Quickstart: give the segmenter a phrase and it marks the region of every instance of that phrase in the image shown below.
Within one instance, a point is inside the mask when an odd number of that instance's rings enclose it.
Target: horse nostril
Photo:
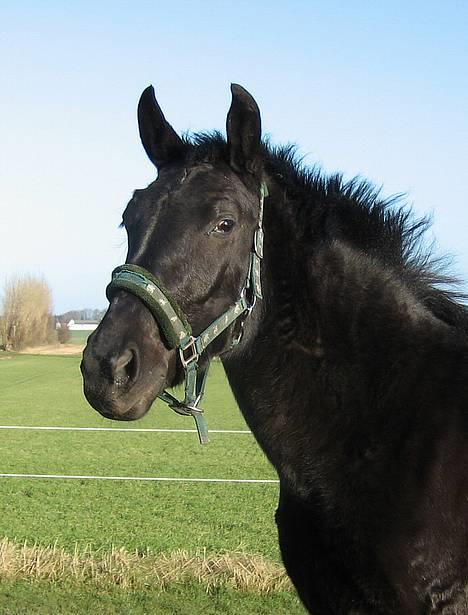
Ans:
[[[115,386],[120,387],[128,384],[137,378],[138,366],[137,353],[131,349],[126,349],[120,356],[111,360],[113,383]]]

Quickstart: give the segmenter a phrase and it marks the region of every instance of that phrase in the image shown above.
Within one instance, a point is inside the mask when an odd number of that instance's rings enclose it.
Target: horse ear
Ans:
[[[261,121],[259,108],[253,97],[242,86],[235,84],[231,84],[232,102],[227,117],[227,139],[228,143],[231,167],[238,172],[246,171],[253,174],[257,171],[261,136]]]
[[[182,157],[185,147],[183,142],[171,126],[166,120],[156,100],[153,86],[149,85],[143,92],[140,98],[138,106],[138,121],[140,136],[143,146],[149,158],[158,169],[166,163]]]

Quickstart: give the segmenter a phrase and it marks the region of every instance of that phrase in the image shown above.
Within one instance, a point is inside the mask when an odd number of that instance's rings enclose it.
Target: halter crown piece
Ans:
[[[236,302],[195,338],[192,334],[191,327],[184,313],[161,281],[139,265],[125,264],[118,267],[112,272],[112,279],[105,292],[110,302],[117,290],[124,290],[138,297],[151,312],[171,349],[178,349],[181,363],[185,373],[185,395],[182,402],[165,390],[158,396],[179,414],[192,416],[195,420],[200,442],[205,445],[209,442],[207,425],[202,410],[198,405],[203,396],[208,368],[200,369],[198,362],[200,357],[209,344],[237,320],[241,319],[241,331],[231,344],[231,348],[241,341],[244,321],[250,314],[257,300],[262,298],[261,275],[260,271],[263,254],[264,233],[263,228],[263,210],[264,200],[268,195],[267,185],[263,181],[260,190],[260,207],[249,260],[249,267],[246,281]]]

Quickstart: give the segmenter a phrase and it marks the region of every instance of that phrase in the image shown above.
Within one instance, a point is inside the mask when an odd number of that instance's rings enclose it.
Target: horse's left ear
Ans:
[[[227,139],[228,143],[231,167],[238,172],[248,172],[254,174],[258,171],[259,163],[259,153],[261,138],[261,123],[260,112],[257,104],[253,97],[242,86],[235,84],[231,84],[232,102],[227,117]]]

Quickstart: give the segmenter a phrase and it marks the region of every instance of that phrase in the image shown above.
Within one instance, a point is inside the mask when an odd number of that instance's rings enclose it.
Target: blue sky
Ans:
[[[156,175],[139,142],[135,108],[141,91],[152,82],[167,118],[178,131],[224,128],[230,100],[229,83],[241,83],[254,95],[261,109],[264,129],[277,142],[296,142],[308,161],[320,163],[327,171],[343,171],[348,177],[360,174],[383,186],[384,193],[406,192],[417,213],[432,213],[438,250],[455,255],[455,270],[468,280],[468,197],[466,193],[468,163],[468,2],[285,1],[125,2],[35,2],[3,0],[0,9],[0,284],[8,274],[27,272],[44,275],[53,290],[56,312],[85,307],[105,307],[105,289],[111,270],[125,258],[125,233],[117,228],[124,207],[133,190],[148,184]]]

